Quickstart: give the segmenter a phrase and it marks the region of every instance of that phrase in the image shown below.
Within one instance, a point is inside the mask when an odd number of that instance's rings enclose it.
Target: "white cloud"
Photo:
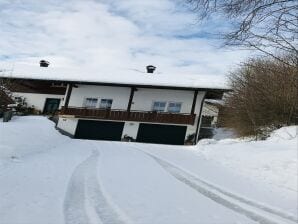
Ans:
[[[41,59],[46,59],[50,61],[52,66],[76,66],[96,69],[100,72],[102,68],[127,68],[143,70],[147,64],[153,64],[157,66],[159,71],[165,73],[189,73],[219,75],[224,75],[232,65],[239,62],[247,53],[240,51],[229,51],[217,48],[218,42],[205,36],[199,32],[208,30],[208,24],[203,25],[195,24],[196,16],[184,8],[181,2],[166,0],[104,0],[100,1],[90,0],[75,0],[65,1],[61,0],[27,1],[23,0],[8,1],[0,0],[0,60],[37,62]],[[215,23],[211,23],[209,32],[214,32]]]

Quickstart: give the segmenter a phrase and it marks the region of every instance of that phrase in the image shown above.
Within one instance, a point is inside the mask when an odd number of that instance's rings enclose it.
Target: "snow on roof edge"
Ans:
[[[122,71],[101,71],[101,74],[97,71],[88,71],[82,70],[78,72],[78,70],[59,68],[51,67],[53,68],[45,68],[34,66],[22,65],[21,67],[15,66],[11,69],[0,69],[0,77],[8,78],[40,80],[63,81],[100,84],[129,85],[147,86],[166,87],[180,88],[199,89],[205,89],[230,90],[223,77],[213,76],[191,75],[189,74],[181,75],[157,73],[150,74],[146,73],[137,73],[131,70]]]

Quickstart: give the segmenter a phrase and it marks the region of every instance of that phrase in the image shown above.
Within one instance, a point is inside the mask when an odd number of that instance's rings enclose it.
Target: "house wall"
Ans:
[[[153,101],[166,101],[168,105],[170,101],[176,102],[182,102],[181,113],[191,113],[191,109],[194,95],[194,91],[161,89],[145,88],[138,88],[134,93],[133,101],[131,106],[131,110],[150,111],[152,110]],[[128,103],[131,89],[128,87],[112,87],[106,86],[84,85],[76,85],[79,87],[73,89],[70,97],[69,104],[70,107],[83,107],[85,98],[98,98],[97,108],[99,107],[100,99],[113,99],[112,109],[117,109],[126,110]],[[62,115],[59,119],[57,127],[65,131],[71,135],[74,135],[76,130],[78,120],[83,118],[75,118],[68,116]],[[200,112],[201,103],[204,97],[205,92],[199,91],[197,96],[197,100],[195,109],[195,113],[197,114],[194,125],[180,125],[187,127],[185,138],[186,140],[189,135],[196,133],[197,123],[201,120],[198,116]],[[147,123],[145,122],[125,121],[122,138],[126,135],[136,139],[140,123]],[[161,123],[163,126],[168,124],[166,123]],[[168,125],[178,125],[170,123]],[[159,123],[153,123],[156,124],[161,124]]]
[[[125,122],[124,129],[123,128],[122,138],[126,135],[127,135],[135,139],[136,139],[139,126],[140,122]]]
[[[76,128],[78,123],[78,119],[77,118],[65,117],[60,117],[58,122],[57,124],[57,128],[58,128],[66,132],[72,136],[76,135],[75,134]]]
[[[98,102],[97,107],[99,107],[100,99],[113,99],[112,108],[113,109],[119,109],[123,110],[127,109],[128,102],[130,94],[130,88],[126,87],[111,87],[105,86],[85,85],[78,85],[78,88],[73,88],[72,91],[69,103],[69,107],[73,106],[76,107],[83,107],[84,99],[87,98],[98,98]]]
[[[169,102],[181,102],[182,104],[181,113],[190,113],[191,111],[192,103],[193,101],[194,91],[175,90],[161,89],[138,88],[134,95],[133,102],[131,109],[132,110],[142,110],[149,111],[153,108],[152,107],[154,101],[163,101],[167,102],[167,106]],[[200,107],[200,103],[202,99],[203,95],[203,91],[198,93],[196,108],[195,113],[199,111]]]
[[[59,117],[59,120],[56,127],[68,133],[69,135],[73,136],[75,135],[76,127],[77,129],[78,120],[95,120],[93,119],[88,119],[76,118],[69,116],[64,115]],[[135,139],[137,138],[137,135],[140,123],[147,123],[145,122],[140,122],[126,121],[124,125],[122,136],[122,138],[123,138],[125,134]],[[196,132],[196,126],[194,125],[179,125],[175,124],[177,126],[186,126],[187,128],[186,132],[185,139],[187,139],[187,136]],[[172,125],[174,124],[161,123],[155,123],[154,124],[168,125]],[[108,120],[104,120],[102,121],[106,121]]]
[[[86,98],[98,98],[97,108],[99,105],[101,99],[113,99],[112,109],[117,109],[126,110],[128,103],[130,95],[130,88],[126,87],[112,87],[106,86],[84,85],[78,85],[78,88],[73,88],[69,103],[69,107],[83,107],[85,97]],[[134,95],[131,110],[151,111],[152,107],[153,101],[179,102],[183,102],[182,103],[181,113],[190,113],[194,94],[194,91],[175,90],[161,89],[142,88],[138,88]],[[203,97],[203,92],[199,92],[197,98],[195,113],[199,114],[201,101]]]
[[[137,138],[138,131],[140,123],[147,123],[145,122],[133,122],[127,121],[129,122],[125,122],[124,129],[123,128],[122,138],[123,138],[125,134],[135,139]],[[185,126],[187,127],[186,131],[185,140],[187,139],[188,135],[193,134],[196,132],[196,126],[192,125],[181,125],[175,124],[159,123],[155,123],[153,124],[170,125],[181,126]]]
[[[32,107],[33,106],[36,110],[43,111],[46,99],[47,98],[54,98],[62,100],[60,102],[59,108],[60,107],[62,106],[62,101],[64,97],[64,95],[48,94],[30,93],[14,92],[13,95],[15,97],[20,97],[25,98],[25,102],[26,102],[28,107]]]

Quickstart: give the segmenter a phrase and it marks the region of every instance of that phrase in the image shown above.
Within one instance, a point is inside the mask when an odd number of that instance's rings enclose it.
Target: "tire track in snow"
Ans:
[[[225,207],[235,211],[261,224],[277,224],[278,222],[273,221],[248,209],[244,208],[238,204],[228,200],[216,193],[207,189],[210,188],[216,190],[225,195],[242,203],[257,209],[259,209],[288,220],[297,223],[297,219],[293,216],[275,210],[264,206],[246,199],[223,190],[204,181],[173,165],[153,155],[138,148],[138,149],[152,158],[162,167],[170,174],[176,179],[192,188],[198,192],[219,204]],[[197,184],[199,182],[205,184],[203,185]]]
[[[118,213],[112,208],[110,204],[107,200],[102,191],[97,179],[97,163],[99,155],[99,151],[94,151],[93,154],[75,168],[69,183],[64,202],[64,216],[66,224],[89,224],[93,223],[112,224],[123,224],[125,223]]]
[[[240,202],[256,208],[264,211],[278,216],[285,219],[298,223],[298,219],[294,215],[287,213],[281,211],[274,208],[269,207],[265,205],[251,200],[232,193],[222,189],[201,179],[194,175],[193,175],[182,169],[153,155],[140,149],[137,149],[142,151],[155,159],[157,159],[165,163],[178,169],[198,182],[202,183],[210,188],[215,190],[229,197],[239,201]]]
[[[152,156],[161,161],[168,164],[169,165],[175,167],[175,169],[178,169],[183,172],[190,177],[198,182],[199,182],[209,187],[210,188],[215,190],[229,197],[248,205],[264,211],[278,216],[280,217],[297,223],[298,221],[297,217],[293,216],[295,215],[288,214],[276,209],[268,207],[264,205],[259,203],[240,196],[227,191],[222,189],[203,180],[202,180],[195,176],[190,174],[183,170],[165,161],[150,154],[150,156]]]

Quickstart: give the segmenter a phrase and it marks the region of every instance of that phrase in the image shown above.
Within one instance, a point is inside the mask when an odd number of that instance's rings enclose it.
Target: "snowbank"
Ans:
[[[290,126],[286,127],[283,127],[271,133],[270,137],[266,140],[278,141],[289,140],[297,140],[298,132],[298,126]]]
[[[11,224],[20,223],[30,223],[57,224],[64,223],[63,204],[68,183],[73,171],[79,163],[90,155],[91,147],[86,147],[83,142],[73,140],[60,134],[54,127],[54,123],[49,120],[45,117],[37,116],[26,116],[22,117],[15,117],[9,122],[0,124],[0,193],[1,197],[0,202],[0,223]]]
[[[213,161],[231,169],[236,172],[248,178],[255,179],[262,181],[293,191],[297,191],[297,178],[298,174],[297,159],[297,144],[298,140],[297,131],[298,126],[292,126],[288,127],[284,127],[278,130],[274,131],[268,139],[264,141],[253,141],[237,139],[225,139],[217,141],[215,140],[201,140],[196,147],[198,155],[203,155],[208,160]]]
[[[10,158],[15,159],[31,154],[44,151],[52,148],[65,142],[69,140],[69,138],[62,135],[54,129],[55,124],[49,121],[46,117],[36,116],[28,116],[22,117],[14,116],[11,122],[4,123],[0,122],[0,161],[4,159]],[[41,142],[43,143],[41,148]]]

